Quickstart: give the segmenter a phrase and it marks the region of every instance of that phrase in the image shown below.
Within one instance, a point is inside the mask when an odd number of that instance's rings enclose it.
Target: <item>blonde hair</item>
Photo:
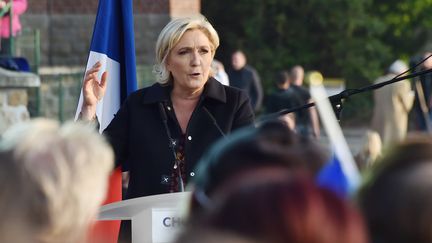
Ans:
[[[356,154],[357,163],[360,169],[363,170],[363,169],[371,167],[375,162],[381,156],[382,152],[382,142],[380,136],[376,131],[369,130],[368,129],[362,139],[362,145],[361,149],[357,155]]]
[[[6,131],[0,143],[0,170],[7,168],[12,168],[10,172],[18,175],[12,180],[0,186],[16,188],[12,195],[2,195],[0,203],[0,210],[7,204],[12,204],[22,201],[18,214],[26,224],[21,228],[28,229],[26,233],[31,234],[35,242],[49,243],[54,242],[82,242],[85,237],[90,225],[95,219],[100,205],[105,197],[108,177],[113,167],[114,155],[110,146],[101,135],[97,133],[94,127],[88,125],[71,122],[61,126],[55,121],[43,119],[38,119],[25,123],[19,124]],[[6,225],[8,222],[0,222],[0,226]],[[21,195],[18,199],[15,195]],[[0,190],[5,191],[2,187]]]
[[[166,60],[168,56],[171,51],[181,39],[186,31],[191,30],[198,29],[202,31],[208,38],[211,44],[212,59],[215,54],[215,52],[219,45],[219,38],[217,32],[204,16],[198,15],[199,16],[181,18],[175,19],[170,22],[164,27],[159,36],[156,45],[156,63],[153,69],[153,73],[156,75],[157,81],[162,84],[167,84],[170,80],[170,73],[166,67]]]

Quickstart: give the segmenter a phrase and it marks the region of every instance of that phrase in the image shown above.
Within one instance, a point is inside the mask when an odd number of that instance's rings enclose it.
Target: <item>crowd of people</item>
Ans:
[[[202,16],[173,19],[162,30],[157,41],[155,73],[157,82],[153,85],[136,91],[129,96],[102,135],[97,132],[98,119],[96,112],[98,104],[105,94],[108,73],[99,74],[102,65],[98,61],[85,75],[83,86],[84,101],[81,108],[80,121],[61,125],[52,121],[39,119],[16,125],[3,134],[0,141],[0,209],[0,242],[74,243],[85,242],[94,222],[107,187],[107,179],[112,169],[118,167],[131,173],[125,199],[175,192],[191,191],[187,223],[175,242],[179,243],[212,242],[287,243],[365,243],[369,242],[432,243],[431,201],[432,197],[432,138],[427,135],[415,135],[405,138],[406,131],[398,133],[395,127],[383,131],[397,137],[389,142],[380,131],[368,133],[368,145],[377,140],[376,146],[366,146],[357,160],[367,160],[367,166],[361,167],[365,177],[358,192],[347,198],[317,184],[316,177],[332,157],[326,148],[315,138],[320,136],[319,121],[315,109],[304,110],[288,116],[254,125],[254,114],[264,102],[266,112],[270,113],[311,102],[309,91],[301,85],[305,75],[301,66],[295,66],[289,71],[282,71],[276,80],[277,91],[264,99],[259,77],[255,69],[248,65],[245,53],[239,50],[232,54],[232,65],[225,76],[223,65],[213,60],[220,41],[216,29]],[[130,223],[126,221],[122,223],[119,242],[131,242]],[[384,80],[393,77],[406,67],[399,61],[392,64]],[[407,110],[411,108],[415,94],[408,91],[408,99],[402,100]],[[388,149],[382,152],[380,135]],[[383,100],[385,93],[375,96]],[[219,82],[213,77],[224,77]]]
[[[328,243],[408,242],[431,243],[431,224],[432,180],[432,138],[425,134],[414,135],[396,145],[367,170],[363,185],[354,198],[343,198],[334,192],[316,185],[316,176],[329,158],[327,150],[313,139],[298,135],[282,121],[277,120],[264,123],[254,129],[242,128],[225,139],[216,142],[200,161],[195,179],[189,186],[192,193],[187,222],[175,242],[180,243],[208,242],[289,243]],[[3,134],[0,144],[0,188],[2,216],[0,223],[0,242],[70,243],[86,242],[86,237],[96,219],[100,204],[106,191],[108,177],[114,165],[114,153],[106,139],[97,132],[93,124],[70,122],[61,126],[52,120],[36,119],[13,127]]]

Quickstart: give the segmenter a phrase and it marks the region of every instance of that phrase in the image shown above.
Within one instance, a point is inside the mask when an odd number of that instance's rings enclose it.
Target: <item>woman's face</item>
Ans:
[[[186,31],[180,40],[169,53],[166,64],[167,68],[173,76],[173,80],[174,88],[189,92],[194,92],[202,89],[207,81],[209,77],[210,68],[212,60],[212,51],[211,44],[207,36],[200,30],[195,29]]]

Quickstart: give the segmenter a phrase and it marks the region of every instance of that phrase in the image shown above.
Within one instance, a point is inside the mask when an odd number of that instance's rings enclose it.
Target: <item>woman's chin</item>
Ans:
[[[203,88],[203,87],[205,84],[207,82],[200,79],[196,79],[198,80],[190,80],[188,83],[188,87],[191,89],[199,89]]]
[[[200,78],[195,78],[197,79],[188,78],[190,79],[179,81],[174,81],[174,86],[176,86],[181,90],[191,92],[191,91],[193,92],[201,90],[203,88],[207,81]]]

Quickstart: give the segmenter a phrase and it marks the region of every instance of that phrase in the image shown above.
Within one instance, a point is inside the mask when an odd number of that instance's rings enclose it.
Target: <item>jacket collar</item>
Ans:
[[[156,83],[146,89],[142,99],[144,104],[148,104],[162,102],[166,102],[170,100],[170,93],[172,89],[172,85],[163,85]],[[225,89],[222,84],[215,79],[210,77],[205,85],[204,90],[202,94],[202,98],[205,99],[209,98],[226,104],[226,96]]]
[[[206,98],[210,98],[218,101],[224,103],[226,103],[226,94],[224,86],[218,81],[212,77],[210,77],[205,86],[203,93],[204,99]]]

